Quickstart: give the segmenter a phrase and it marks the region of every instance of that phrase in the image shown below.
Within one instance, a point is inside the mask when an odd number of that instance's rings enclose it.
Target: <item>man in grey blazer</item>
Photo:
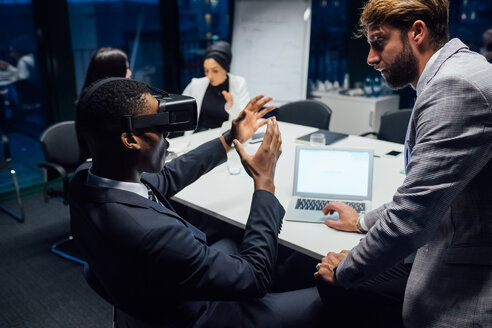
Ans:
[[[370,46],[367,62],[380,72],[392,88],[402,88],[410,84],[418,94],[408,128],[405,145],[406,178],[395,194],[392,201],[361,217],[347,205],[339,203],[329,204],[322,210],[326,213],[338,210],[340,219],[336,222],[327,221],[327,226],[346,231],[367,231],[365,237],[350,252],[330,253],[323,259],[315,276],[329,283],[349,289],[363,286],[416,251],[416,256],[406,286],[403,305],[403,323],[409,327],[492,327],[492,66],[480,55],[471,51],[458,39],[448,40],[449,4],[447,0],[370,0],[365,4],[360,21],[361,34],[366,35]]]

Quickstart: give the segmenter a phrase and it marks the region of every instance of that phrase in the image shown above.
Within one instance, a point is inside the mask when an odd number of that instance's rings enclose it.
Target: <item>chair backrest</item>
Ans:
[[[387,112],[381,116],[381,122],[379,131],[378,135],[378,139],[393,142],[399,143],[403,144],[405,141],[406,133],[412,111],[412,109],[402,109],[397,111]]]
[[[277,110],[277,119],[280,121],[292,123],[328,130],[332,111],[326,104],[316,100],[302,100],[289,103],[279,107]]]
[[[114,306],[114,326],[123,328],[127,327],[136,328],[153,328],[162,327],[162,325],[151,324],[143,321],[123,311],[114,305],[114,303],[108,295],[94,273],[91,269],[89,265],[85,262],[83,270],[83,274],[86,281],[93,290],[101,297],[106,301]]]
[[[80,150],[75,127],[75,121],[63,121],[55,124],[51,126],[41,135],[40,139],[46,162],[52,162],[60,165],[66,168],[76,168],[81,161]]]
[[[100,283],[95,275],[90,268],[90,266],[85,261],[83,269],[83,274],[86,281],[93,290],[101,297],[108,302],[108,303],[113,304],[113,303],[108,295]]]

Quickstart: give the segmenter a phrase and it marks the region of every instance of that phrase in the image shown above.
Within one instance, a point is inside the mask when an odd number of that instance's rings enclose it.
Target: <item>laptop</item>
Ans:
[[[346,203],[362,214],[371,210],[373,170],[373,160],[374,154],[373,150],[363,149],[317,146],[298,145],[296,149],[293,196],[285,216],[286,220],[292,221],[315,222],[321,223],[328,219],[338,219],[338,213],[325,216],[321,211],[328,202],[335,201],[341,201]]]

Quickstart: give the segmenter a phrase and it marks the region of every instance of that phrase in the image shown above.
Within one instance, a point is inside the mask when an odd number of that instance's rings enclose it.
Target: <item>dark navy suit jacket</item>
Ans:
[[[115,306],[137,317],[171,326],[212,326],[216,327],[239,326],[241,322],[261,321],[262,308],[254,300],[265,295],[270,284],[277,251],[277,240],[284,212],[282,207],[274,195],[266,191],[255,191],[248,220],[239,254],[229,255],[207,246],[205,235],[172,210],[167,199],[226,159],[226,154],[220,141],[216,139],[168,163],[160,174],[143,174],[142,181],[149,183],[165,206],[160,205],[136,194],[116,189],[97,187],[86,184],[87,170],[77,172],[70,189],[70,209],[72,233],[87,253],[87,261],[108,297]]]

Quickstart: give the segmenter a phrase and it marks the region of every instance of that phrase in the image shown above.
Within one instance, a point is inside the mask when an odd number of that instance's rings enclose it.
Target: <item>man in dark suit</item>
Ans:
[[[79,240],[87,254],[87,261],[95,278],[106,296],[116,308],[141,321],[160,326],[183,327],[295,327],[315,324],[323,310],[315,288],[268,295],[277,253],[277,239],[281,226],[284,210],[274,195],[274,175],[276,163],[281,153],[281,136],[275,120],[257,121],[272,108],[261,109],[272,98],[255,97],[232,123],[231,133],[244,167],[254,181],[254,191],[249,218],[242,241],[237,251],[232,246],[207,245],[205,234],[177,214],[168,201],[170,197],[225,160],[230,138],[222,136],[206,143],[164,165],[168,144],[165,131],[158,126],[127,131],[120,129],[101,129],[98,123],[119,119],[125,115],[135,117],[157,114],[159,102],[149,93],[146,84],[126,79],[107,79],[84,91],[78,103],[77,122],[88,144],[93,160],[91,169],[78,171],[72,183],[70,197],[71,226],[74,237]],[[247,155],[241,145],[263,124],[268,124],[263,143],[255,155]]]

